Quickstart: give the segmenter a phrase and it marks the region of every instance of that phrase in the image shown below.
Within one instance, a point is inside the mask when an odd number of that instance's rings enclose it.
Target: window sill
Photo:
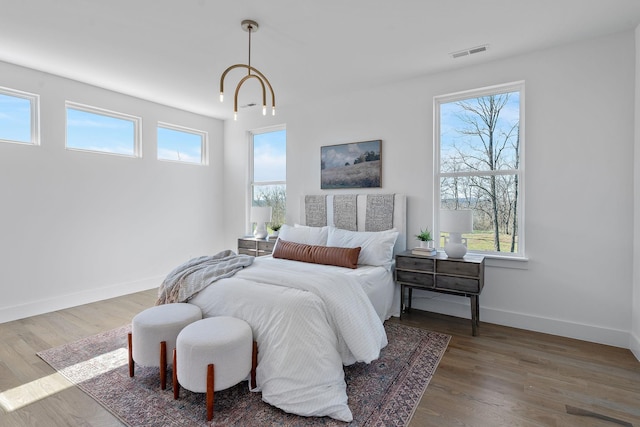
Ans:
[[[528,263],[529,259],[526,257],[500,256],[502,255],[489,254],[491,255],[485,255],[485,265],[489,267],[506,268],[526,270],[528,269]]]
[[[527,257],[518,257],[506,255],[489,254],[480,252],[472,252],[470,251],[466,253],[469,255],[484,256],[485,260],[485,266],[499,268],[507,268],[514,269],[527,270],[529,258]],[[441,247],[436,250],[444,254],[444,251]]]

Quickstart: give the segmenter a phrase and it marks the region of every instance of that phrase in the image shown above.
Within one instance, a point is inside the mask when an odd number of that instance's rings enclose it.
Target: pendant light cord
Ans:
[[[251,39],[252,27],[250,24],[248,27],[249,38],[248,49],[248,75],[251,75]]]

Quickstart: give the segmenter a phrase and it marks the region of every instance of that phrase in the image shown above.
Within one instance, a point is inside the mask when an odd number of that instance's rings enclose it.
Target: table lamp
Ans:
[[[466,238],[463,239],[461,235],[464,233],[469,233],[473,231],[473,214],[472,210],[440,210],[440,231],[448,232],[450,236],[446,240],[444,250],[448,257],[453,258],[463,258],[467,251],[466,242]]]
[[[258,239],[264,239],[268,236],[268,232],[266,228],[266,222],[270,222],[272,217],[272,207],[262,207],[252,206],[251,209],[250,219],[252,223],[256,223],[256,227],[254,233],[254,237]]]

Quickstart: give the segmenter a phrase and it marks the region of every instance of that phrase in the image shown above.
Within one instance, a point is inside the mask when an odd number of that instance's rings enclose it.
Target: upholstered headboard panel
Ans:
[[[301,215],[299,223],[303,225],[316,226],[322,226],[329,225],[353,231],[381,231],[394,228],[400,232],[394,248],[394,253],[403,252],[407,246],[406,223],[406,196],[398,194],[356,194],[336,195],[331,194],[327,195],[308,195],[300,198],[300,209]]]

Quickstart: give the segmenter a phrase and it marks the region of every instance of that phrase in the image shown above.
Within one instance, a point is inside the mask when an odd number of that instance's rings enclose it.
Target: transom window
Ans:
[[[207,133],[205,132],[165,123],[158,123],[157,132],[157,158],[160,160],[172,161],[196,164],[207,164],[206,148],[207,144]]]
[[[141,157],[141,118],[90,106],[66,102],[66,148],[75,150],[79,150],[134,157]]]
[[[251,157],[250,162],[251,206],[270,206],[272,210],[271,226],[284,224],[286,219],[286,129],[280,128],[251,132]]]
[[[436,231],[440,232],[439,221],[439,210],[471,210],[473,214],[473,233],[466,234],[468,251],[524,257],[524,219],[523,215],[524,179],[524,82],[509,84],[438,97],[434,98],[435,126],[435,177],[434,206],[440,207],[435,212]],[[440,234],[440,246],[444,245],[445,234]]]
[[[0,141],[5,142],[18,143],[36,145],[40,145],[39,128],[39,96],[37,95],[1,87],[0,88]]]

